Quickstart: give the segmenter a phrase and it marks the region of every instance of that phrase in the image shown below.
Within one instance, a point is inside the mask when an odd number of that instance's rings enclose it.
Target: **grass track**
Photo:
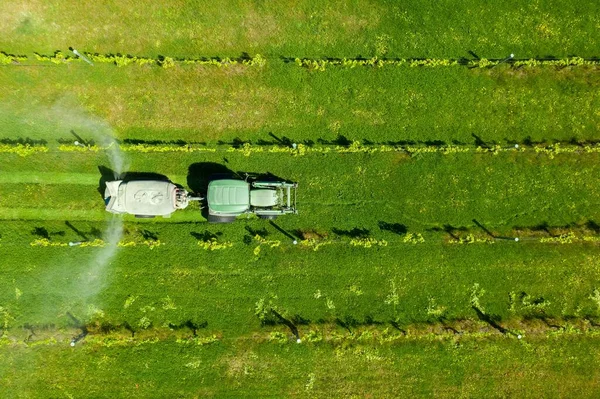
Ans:
[[[377,222],[401,223],[419,231],[444,225],[473,226],[473,219],[493,228],[509,229],[515,226],[531,227],[544,223],[555,226],[600,219],[597,209],[600,198],[597,188],[597,154],[575,155],[559,155],[554,159],[532,153],[429,155],[408,158],[399,154],[352,154],[310,155],[302,157],[258,153],[248,157],[236,153],[226,154],[227,164],[221,154],[126,154],[129,170],[160,173],[187,187],[194,176],[185,176],[192,164],[215,162],[235,172],[270,173],[300,183],[299,198],[302,217],[282,218],[282,223],[291,228],[351,229],[357,227],[376,229]],[[103,204],[96,188],[101,177],[99,172],[94,176],[96,165],[110,165],[104,154],[55,154],[49,153],[30,158],[21,158],[11,155],[15,162],[7,165],[0,186],[4,194],[0,199],[1,215],[6,219],[35,216],[34,208],[40,210],[40,219],[89,216],[93,220],[104,220]],[[188,210],[174,214],[172,221],[202,220],[193,203]],[[35,170],[49,163],[56,163],[59,170],[79,171],[79,173],[56,172],[35,177]],[[19,184],[10,182],[21,175],[32,184]],[[315,164],[329,166],[315,173]]]
[[[7,396],[53,396],[85,394],[136,397],[182,396],[255,397],[293,396],[299,393],[321,397],[346,397],[350,395],[419,396],[455,397],[459,395],[473,397],[490,395],[490,385],[495,386],[494,395],[529,398],[558,395],[562,396],[595,397],[600,392],[597,369],[584,366],[598,362],[599,354],[594,340],[575,338],[571,340],[552,339],[522,344],[514,340],[486,341],[463,341],[458,343],[418,342],[395,346],[372,346],[357,345],[333,348],[326,345],[295,346],[274,344],[220,343],[203,347],[183,346],[171,342],[141,345],[135,348],[104,348],[84,346],[66,350],[60,347],[16,348],[9,354],[2,352],[0,371],[11,383],[5,386]],[[48,367],[33,370],[30,366],[32,357],[42,360]],[[123,371],[117,374],[113,371],[116,366]]]
[[[70,1],[62,0],[49,5],[40,0],[24,2],[12,1],[3,2],[0,12],[5,16],[0,27],[0,49],[11,52],[38,51],[47,52],[70,47],[100,52],[140,53],[144,55],[238,55],[243,52],[271,55],[328,56],[346,56],[384,54],[403,57],[444,56],[469,56],[469,50],[487,58],[502,57],[513,53],[544,56],[577,53],[583,56],[597,56],[598,38],[594,34],[600,20],[600,12],[595,1],[589,0],[564,2],[555,0],[529,4],[513,1],[495,1],[480,3],[469,0],[453,1],[447,0],[428,5],[416,0],[399,3],[392,1],[338,1],[322,3],[309,0],[280,2],[276,4],[240,1],[182,1],[175,7],[150,1],[130,1],[114,4],[104,2],[74,6]]]
[[[535,241],[450,245],[444,227],[481,231],[475,220],[497,234],[514,235],[516,226],[536,229],[538,235],[557,234],[560,226],[598,222],[598,154],[556,156],[531,154],[424,156],[409,158],[401,154],[304,156],[298,158],[266,154],[126,154],[124,170],[162,173],[185,186],[190,164],[214,161],[236,171],[271,173],[300,182],[300,215],[277,221],[285,230],[315,229],[341,241],[316,251],[293,245],[266,222],[249,218],[228,226],[206,225],[193,207],[167,220],[141,222],[124,217],[124,239],[139,243],[153,236],[166,244],[152,249],[144,245],[119,249],[109,262],[106,248],[36,247],[29,243],[43,236],[62,243],[105,235],[108,219],[97,191],[99,165],[111,165],[108,154],[50,153],[24,158],[3,154],[0,160],[0,384],[6,397],[110,396],[119,397],[265,397],[270,396],[361,397],[490,397],[599,396],[597,322],[600,312],[597,243],[545,244]],[[269,133],[296,141],[330,141],[342,136],[352,140],[463,143],[484,142],[597,140],[600,123],[597,68],[471,69],[464,68],[334,69],[316,73],[281,62],[279,56],[334,57],[368,56],[461,58],[491,57],[597,56],[600,14],[596,1],[546,1],[539,3],[443,1],[425,5],[422,1],[317,2],[302,0],[286,5],[257,2],[183,1],[173,7],[155,2],[85,3],[33,1],[0,3],[0,50],[12,53],[48,53],[71,46],[83,51],[154,56],[235,56],[260,53],[269,60],[264,68],[126,67],[84,64],[0,67],[0,140],[43,139],[54,149],[58,140],[74,141],[71,130],[87,140],[111,136],[121,139],[199,142],[273,140]],[[476,320],[472,291],[476,282],[483,289],[476,300],[491,319],[504,326],[517,319],[546,324],[543,339],[475,338],[466,334],[390,345],[354,340],[317,344],[264,342],[271,331],[291,335],[285,324],[263,325],[255,313],[260,299],[289,319],[309,322],[301,330],[333,325],[345,335],[344,325],[357,332],[363,324],[381,329],[458,320]],[[70,314],[91,326],[117,325],[154,338],[171,323],[203,325],[200,336],[220,335],[220,342],[203,346],[178,344],[170,340],[106,347],[89,337],[73,348],[67,346],[76,326]],[[358,228],[390,243],[387,247],[349,247],[347,233]],[[234,244],[230,249],[208,252],[197,245],[198,238],[213,235]],[[583,334],[550,326],[570,318],[589,325],[593,333]],[[423,233],[425,244],[408,244],[401,230]],[[269,240],[284,240],[280,247],[257,246],[256,231]],[[23,344],[32,332],[58,340]],[[401,226],[400,235],[381,227],[380,222]]]
[[[588,68],[557,70],[553,68],[514,71],[504,68],[480,71],[463,68],[420,69],[410,68],[373,70],[368,68],[314,72],[283,64],[269,65],[262,69],[243,68],[179,67],[170,69],[129,67],[120,68],[110,65],[87,66],[83,63],[43,68],[12,67],[0,69],[0,82],[5,88],[0,109],[0,121],[11,127],[2,136],[13,139],[22,138],[44,139],[54,144],[57,139],[72,140],[71,130],[88,140],[97,139],[99,132],[124,139],[200,142],[243,140],[273,140],[269,133],[296,141],[334,140],[339,136],[375,142],[402,141],[433,141],[473,143],[475,134],[487,142],[522,141],[527,138],[536,141],[581,139],[595,140],[600,127],[598,75]]]

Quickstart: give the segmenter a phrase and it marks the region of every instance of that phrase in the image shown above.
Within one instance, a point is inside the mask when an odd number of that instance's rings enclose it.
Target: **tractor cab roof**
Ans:
[[[250,184],[244,180],[227,179],[210,181],[208,188],[207,199],[210,209],[217,212],[237,214],[242,213],[248,210],[250,206]]]

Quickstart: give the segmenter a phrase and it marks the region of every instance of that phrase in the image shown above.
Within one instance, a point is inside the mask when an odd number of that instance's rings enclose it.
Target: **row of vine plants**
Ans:
[[[471,68],[490,68],[502,64],[507,64],[514,68],[527,67],[527,68],[549,66],[555,67],[598,66],[600,62],[597,58],[586,59],[581,57],[569,57],[557,59],[542,59],[538,58],[520,59],[491,59],[483,58],[471,60],[463,59],[428,58],[381,58],[376,56],[371,58],[302,58],[280,57],[271,59],[288,63],[293,59],[297,66],[311,70],[324,71],[330,67],[354,68],[359,67],[427,67],[425,68],[464,66]],[[199,65],[225,67],[236,65],[257,66],[264,66],[267,62],[267,58],[259,54],[253,56],[243,55],[239,57],[199,57],[195,58],[163,56],[153,57],[145,57],[119,53],[111,54],[104,54],[88,52],[81,52],[83,56],[93,63],[107,63],[122,67],[132,65],[152,65],[169,68],[179,65]],[[86,60],[76,55],[69,55],[59,50],[51,55],[34,53],[35,59],[40,62],[48,62],[56,64],[66,64],[74,61],[78,62]],[[17,55],[0,52],[0,65],[18,64],[30,60],[26,55]]]
[[[237,65],[252,66],[264,66],[266,62],[265,58],[259,54],[253,56],[245,55],[238,57],[213,57],[181,58],[165,56],[153,57],[147,57],[119,54],[103,54],[87,52],[81,53],[85,58],[74,55],[65,54],[61,51],[57,51],[51,55],[46,55],[38,53],[34,53],[35,58],[38,62],[58,64],[65,64],[73,62],[80,62],[87,59],[92,63],[98,63],[113,64],[119,67],[134,65],[142,66],[147,65],[159,66],[165,68],[169,68],[179,65],[196,65],[226,67]],[[19,64],[29,60],[29,57],[25,55],[17,55],[0,52],[0,64],[4,65]]]
[[[271,240],[257,234],[252,239],[255,245],[253,253],[257,258],[261,253],[262,248],[276,248],[288,243],[314,251],[333,245],[373,249],[395,245],[417,245],[427,242],[422,234],[409,232],[393,240],[374,238],[369,236],[344,238],[340,237],[330,237],[326,234],[315,234],[310,232],[302,235],[300,239],[291,241]],[[523,233],[517,237],[492,236],[488,234],[467,232],[462,234],[453,233],[445,242],[452,245],[493,244],[503,241],[518,242],[533,242],[545,244],[600,244],[600,235],[592,234],[575,230],[570,230],[559,235],[540,237],[539,234]],[[111,244],[101,239],[73,243],[73,242],[54,241],[47,238],[39,238],[30,242],[31,247],[61,247],[76,246],[81,248],[92,247],[104,247]],[[198,247],[208,252],[232,249],[236,243],[222,239],[210,238],[197,240]],[[147,239],[139,240],[120,240],[115,246],[120,247],[146,247],[151,250],[168,244],[158,239]]]
[[[118,145],[121,151],[135,153],[168,153],[172,152],[189,153],[213,153],[217,152],[238,153],[248,157],[254,154],[270,153],[275,154],[288,154],[294,156],[303,156],[311,154],[328,154],[361,153],[374,154],[379,153],[400,152],[412,156],[423,154],[441,154],[445,155],[461,153],[484,153],[494,155],[507,152],[531,152],[547,155],[551,159],[560,154],[583,154],[600,153],[600,143],[588,144],[573,144],[527,145],[519,144],[507,146],[503,145],[478,146],[466,145],[404,145],[364,144],[359,141],[354,141],[346,146],[334,146],[298,144],[291,146],[272,145],[268,146],[245,143],[239,146],[224,146],[220,145],[212,146],[193,144],[177,145],[169,144],[116,144],[112,143],[108,146],[60,144],[58,148],[58,152],[78,152],[83,153],[90,152],[95,153],[107,150],[113,146]],[[25,157],[36,154],[49,152],[51,147],[41,144],[0,144],[0,153],[10,153]]]
[[[410,325],[400,330],[383,325],[364,325],[355,327],[350,331],[341,329],[333,323],[320,326],[298,326],[297,337],[277,326],[261,334],[253,333],[251,339],[257,343],[296,344],[321,344],[348,347],[348,345],[397,344],[422,341],[428,342],[461,340],[518,339],[527,348],[532,344],[527,342],[528,337],[535,339],[555,339],[561,337],[585,337],[596,338],[600,337],[600,330],[585,320],[571,320],[560,321],[560,327],[554,327],[529,321],[512,322],[509,332],[503,334],[488,327],[486,323],[467,320],[456,322],[438,322]],[[130,329],[122,327],[108,331],[103,331],[93,326],[86,326],[87,334],[75,343],[100,347],[137,347],[167,342],[171,342],[186,346],[203,346],[238,339],[237,337],[227,337],[220,334],[206,334],[194,336],[190,331],[172,329],[167,326],[155,327],[149,324],[148,328],[137,327],[133,335]],[[76,339],[65,337],[65,333],[77,334],[77,330],[50,331],[42,335],[38,329],[33,339],[24,337],[20,330],[6,329],[0,337],[0,347],[17,347],[32,348],[40,346],[67,346]],[[187,363],[186,367],[194,368],[194,363]]]
[[[370,58],[295,58],[294,61],[297,66],[311,70],[324,71],[330,67],[352,68],[361,67],[374,67],[378,68],[387,67],[425,67],[430,68],[464,66],[471,68],[489,68],[503,64],[507,64],[514,68],[528,67],[527,68],[548,66],[555,67],[596,66],[600,66],[600,60],[596,59],[586,59],[579,57],[570,57],[559,59],[538,59],[534,58],[517,60],[510,58],[502,60],[496,59],[491,60],[483,58],[473,60],[445,59],[433,58],[421,59],[417,58],[409,59],[390,59],[375,57]]]

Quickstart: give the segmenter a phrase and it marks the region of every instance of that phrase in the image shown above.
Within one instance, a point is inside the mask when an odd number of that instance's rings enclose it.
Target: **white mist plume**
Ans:
[[[87,144],[92,141],[99,146],[106,148],[106,153],[109,159],[110,164],[116,179],[128,168],[118,143],[115,137],[115,133],[111,126],[103,119],[86,111],[73,97],[64,97],[56,102],[53,106],[43,112],[44,119],[57,127],[57,133],[61,139],[68,137],[74,133],[82,138]],[[72,136],[74,143],[76,140],[75,136]]]
[[[118,244],[122,237],[123,231],[123,226],[122,217],[112,214],[102,235],[105,246],[101,248],[86,266],[82,272],[82,276],[80,280],[82,286],[80,292],[81,297],[87,300],[91,300],[104,288],[109,279],[106,273],[106,269],[116,254],[118,249]]]
[[[89,145],[91,141],[104,148],[116,180],[129,166],[123,154],[115,137],[115,132],[107,122],[99,117],[91,114],[80,106],[74,97],[68,96],[59,100],[51,108],[43,110],[39,115],[50,125],[56,128],[58,138],[63,139],[67,138],[76,141],[84,141],[83,145]],[[75,247],[70,251],[94,251],[95,255],[90,257],[88,261],[80,267],[71,280],[73,285],[69,291],[69,296],[74,302],[63,305],[71,308],[77,302],[94,308],[100,306],[98,294],[109,285],[111,275],[108,268],[118,251],[118,244],[123,234],[123,222],[121,216],[110,215],[102,235],[104,246],[100,248],[81,248]],[[94,192],[90,192],[91,197],[96,194]]]

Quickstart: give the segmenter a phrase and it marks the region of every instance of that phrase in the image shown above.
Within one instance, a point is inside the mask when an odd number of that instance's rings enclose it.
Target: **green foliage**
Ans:
[[[177,65],[195,65],[206,66],[229,67],[235,65],[242,65],[252,67],[264,67],[267,62],[266,58],[257,53],[254,57],[235,59],[227,57],[223,58],[218,57],[210,58],[175,58],[167,56],[153,58],[119,54],[104,54],[85,52],[83,54],[94,63],[104,63],[113,64],[119,67],[126,67],[132,65],[144,66],[147,65],[157,65],[165,69],[173,68]],[[74,56],[67,56],[60,51],[56,51],[53,55],[43,55],[35,52],[36,60],[42,62],[51,62],[55,64],[62,64],[74,61],[80,61],[80,59]],[[4,53],[0,53],[0,64],[11,64],[27,59],[23,56],[14,56]]]
[[[0,65],[20,64],[20,61],[25,61],[27,60],[27,56],[23,55],[19,55],[9,54],[3,51],[0,51]]]
[[[368,59],[361,58],[351,59],[345,58],[339,59],[321,58],[323,59],[305,58],[295,58],[295,64],[300,67],[317,71],[324,71],[329,67],[341,67],[345,68],[366,67],[376,67],[380,68],[385,66],[402,67],[453,67],[465,65],[470,68],[476,68],[483,69],[497,66],[503,61],[499,60],[490,60],[486,58],[471,60],[465,63],[455,59],[424,58],[404,59],[394,59],[378,58],[382,56],[376,56]],[[600,66],[600,61],[594,59],[586,60],[580,57],[570,57],[556,60],[536,59],[510,61],[509,65],[514,68],[525,67],[546,67],[551,66],[555,67],[580,66]],[[386,50],[383,46],[379,51]]]
[[[466,236],[460,237],[457,239],[453,239],[449,241],[449,243],[454,244],[467,244],[482,243],[493,244],[496,242],[493,238],[489,237],[477,237],[473,234],[467,234]]]
[[[270,333],[269,338],[270,341],[275,342],[280,344],[284,344],[288,342],[289,340],[287,336],[284,333],[276,331],[274,331]]]
[[[233,243],[228,241],[224,242],[219,242],[214,238],[209,239],[211,240],[200,240],[198,241],[198,245],[203,249],[209,251],[221,250],[231,248],[233,245]]]
[[[35,154],[41,153],[48,152],[48,148],[44,146],[38,146],[40,145],[33,146],[29,144],[18,144],[14,145],[8,144],[0,144],[0,153],[10,153],[19,155],[21,157],[26,157]]]
[[[93,49],[132,49],[149,57],[86,54],[93,62],[108,64],[90,68],[65,52],[33,59],[33,65],[55,63],[57,68],[3,68],[3,123],[12,137],[47,139],[47,145],[1,147],[0,200],[3,282],[0,298],[3,332],[0,367],[5,397],[139,397],[164,396],[253,397],[276,396],[346,397],[353,394],[369,397],[468,396],[546,397],[569,391],[598,396],[597,388],[581,381],[597,381],[597,330],[583,319],[597,311],[597,233],[569,227],[551,239],[528,233],[518,244],[497,240],[495,245],[447,245],[449,232],[431,230],[436,226],[456,227],[464,244],[487,243],[472,222],[475,218],[500,235],[511,235],[514,226],[561,225],[597,220],[598,173],[596,61],[573,58],[500,62],[499,48],[522,54],[564,54],[565,48],[584,57],[597,56],[597,11],[593,2],[524,4],[459,2],[355,2],[339,9],[327,2],[301,2],[283,14],[275,2],[240,2],[234,9],[219,2],[203,4],[201,19],[195,2],[180,4],[176,12],[159,2],[126,4],[128,17],[110,8],[62,1],[21,14],[3,37],[7,49],[66,49],[73,37]],[[112,167],[111,154],[98,136],[108,132],[121,142],[138,139],[147,144],[120,144],[126,170],[164,174],[179,184],[194,183],[192,163],[219,163],[234,171],[269,172],[300,183],[300,215],[277,220],[285,231],[368,229],[368,238],[303,237],[296,247],[266,223],[253,218],[218,227],[219,239],[199,242],[193,237],[203,219],[194,204],[167,220],[136,220],[124,215],[124,235],[115,254],[103,268],[96,267],[107,248],[102,238],[107,224],[97,166]],[[479,328],[469,303],[481,310],[482,291],[474,280],[486,287],[485,311],[511,329],[526,331],[526,340],[508,339],[487,326]],[[525,324],[527,316],[553,318],[563,314],[559,329]],[[98,143],[89,147],[60,145],[71,130]],[[64,350],[79,332],[67,312],[87,323],[88,335],[72,349]],[[279,54],[332,56],[340,59],[300,58],[301,69],[280,61]],[[240,54],[246,50],[255,57],[194,58],[193,54]],[[74,114],[63,99],[72,92],[85,115]],[[88,235],[90,245],[71,249],[66,243],[79,239],[76,231]],[[135,231],[150,225],[160,239],[141,239]],[[259,145],[268,132],[284,139],[276,145]],[[465,48],[489,57],[468,63]],[[296,326],[303,343],[296,344],[287,329]],[[273,317],[274,308],[293,326]],[[366,59],[340,57],[367,52]],[[11,66],[16,60],[4,56],[0,63]],[[511,291],[511,310],[506,307],[506,292]],[[87,24],[72,24],[83,14]]]
[[[425,240],[423,236],[419,233],[408,233],[404,236],[403,241],[404,243],[417,244],[425,242]]]
[[[56,64],[63,64],[78,60],[78,58],[73,56],[66,55],[59,50],[52,55],[43,55],[38,53],[34,53],[37,60],[41,62],[50,62]]]
[[[485,313],[485,311],[483,307],[480,302],[481,297],[485,294],[486,291],[482,288],[480,286],[477,282],[472,287],[470,291],[470,302],[471,306],[477,309],[483,313]]]
[[[352,246],[359,246],[364,248],[368,248],[380,246],[387,246],[388,242],[385,240],[378,240],[374,238],[369,237],[367,238],[354,238],[350,240],[349,244]]]
[[[173,58],[169,57],[165,57],[161,60],[160,61],[160,66],[166,69],[169,68],[171,68],[175,66],[175,62]]]

